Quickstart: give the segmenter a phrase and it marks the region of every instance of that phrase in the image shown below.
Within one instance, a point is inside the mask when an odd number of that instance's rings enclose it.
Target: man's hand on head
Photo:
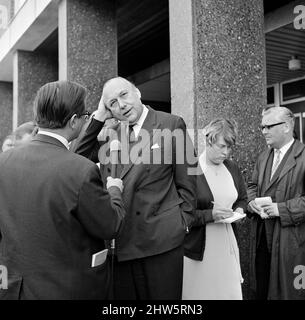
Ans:
[[[105,105],[103,99],[103,95],[100,100],[98,108],[94,113],[94,118],[99,121],[104,122],[108,119],[114,118],[111,112]]]

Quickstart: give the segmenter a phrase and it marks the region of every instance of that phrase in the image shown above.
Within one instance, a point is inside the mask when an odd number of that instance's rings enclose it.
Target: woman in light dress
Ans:
[[[206,128],[206,147],[204,153],[199,157],[200,169],[197,176],[197,199],[196,220],[190,232],[186,237],[185,247],[183,289],[183,299],[213,300],[242,300],[241,284],[243,280],[240,267],[239,251],[236,239],[231,224],[217,221],[233,216],[233,212],[243,213],[247,205],[247,196],[246,187],[241,173],[237,165],[228,159],[231,148],[236,142],[237,130],[235,122],[224,119],[215,119]]]

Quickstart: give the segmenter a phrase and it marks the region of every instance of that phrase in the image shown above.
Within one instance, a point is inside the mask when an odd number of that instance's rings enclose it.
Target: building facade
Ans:
[[[46,82],[60,80],[72,80],[80,83],[89,89],[88,109],[92,111],[97,108],[104,82],[110,78],[119,75],[126,77],[135,83],[141,91],[144,102],[158,109],[183,116],[189,129],[194,129],[196,145],[200,153],[204,145],[200,131],[211,119],[218,117],[234,118],[239,125],[239,140],[233,154],[243,171],[245,178],[249,179],[256,157],[266,147],[259,129],[262,109],[268,105],[287,105],[297,116],[296,130],[301,140],[305,139],[305,46],[301,15],[305,1],[278,1],[274,4],[261,0],[66,0],[0,0],[0,141],[20,124],[33,119],[33,101],[37,91]],[[248,286],[248,269],[249,225],[245,222],[237,228],[240,248],[243,273],[245,280],[243,287],[245,298],[251,299],[252,295]],[[296,66],[289,67],[289,60],[297,60]]]

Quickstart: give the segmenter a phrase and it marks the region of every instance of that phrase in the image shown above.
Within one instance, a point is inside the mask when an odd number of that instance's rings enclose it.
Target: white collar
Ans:
[[[147,107],[144,104],[143,106],[143,110],[141,115],[137,122],[133,125],[133,130],[135,134],[135,137],[138,137],[140,131],[147,116],[149,111]]]
[[[67,139],[62,136],[58,134],[47,131],[46,131],[39,129],[39,132],[37,133],[47,136],[52,137],[58,140],[68,149],[69,149],[69,143]]]
[[[280,150],[281,153],[281,157],[283,157],[294,142],[294,139],[293,139],[279,149],[274,149],[276,150]]]

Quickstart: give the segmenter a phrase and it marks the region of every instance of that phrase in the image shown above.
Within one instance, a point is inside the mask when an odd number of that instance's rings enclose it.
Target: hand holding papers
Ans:
[[[260,208],[260,215],[262,219],[265,219],[269,217],[268,214],[265,213],[264,210],[263,206],[266,205],[272,204],[272,200],[271,197],[262,197],[258,198],[255,198],[255,202]]]
[[[236,212],[232,212],[234,211],[230,208],[227,208],[223,206],[212,201],[213,205],[214,203],[213,213],[212,211],[213,218],[215,223],[231,223],[240,219],[244,218],[246,216],[244,213]]]
[[[217,223],[232,223],[245,217],[246,217],[246,214],[241,213],[237,212],[233,212],[233,216],[229,217],[230,218],[222,219],[214,222]]]

